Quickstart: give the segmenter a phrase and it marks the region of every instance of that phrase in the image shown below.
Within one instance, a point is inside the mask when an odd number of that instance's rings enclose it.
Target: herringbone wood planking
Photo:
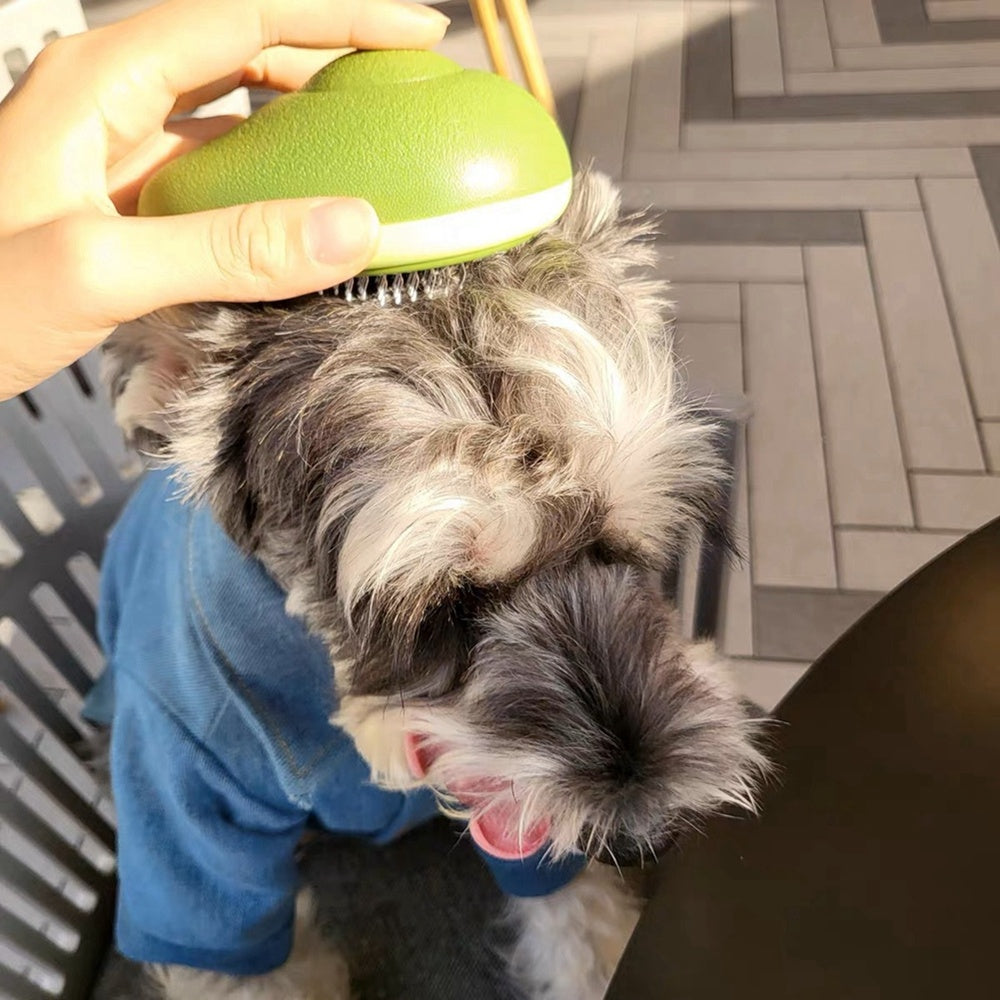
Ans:
[[[663,211],[663,232],[683,231],[682,240],[663,243],[662,274],[677,281],[678,348],[697,391],[731,390],[735,368],[754,409],[740,484],[740,524],[751,560],[727,584],[723,644],[736,656],[817,655],[829,635],[965,531],[1000,512],[1000,432],[996,432],[1000,361],[1000,243],[981,183],[992,158],[971,151],[1000,142],[1000,32],[967,40],[934,27],[949,19],[1000,18],[1000,4],[939,1],[890,41],[883,39],[887,8],[872,0],[691,0],[673,5],[685,22],[684,81],[704,90],[668,96],[639,81],[671,79],[678,53],[661,54],[648,38],[633,81],[620,157],[621,121],[603,132],[602,162],[622,163],[627,201]],[[573,20],[578,31],[604,7],[585,3]],[[680,96],[679,133],[662,124]],[[566,6],[539,1],[536,16],[555,16]],[[626,19],[649,6],[636,1],[618,7]],[[789,611],[755,621],[752,613],[781,606]],[[856,210],[862,217],[859,237],[845,217]],[[774,680],[773,666],[761,666],[761,676]]]
[[[579,162],[592,160],[625,183],[630,205],[650,204],[664,212],[660,271],[676,283],[680,351],[698,393],[746,391],[754,408],[738,483],[738,531],[751,558],[727,582],[722,643],[738,660],[745,689],[771,704],[800,672],[774,660],[805,661],[874,599],[970,528],[1000,511],[1000,246],[993,212],[1000,208],[1000,98],[1000,2],[991,0],[621,0],[536,0],[531,12],[558,96],[560,117]],[[485,49],[464,3],[443,4],[454,24],[440,50],[469,66],[488,68]],[[146,0],[104,0],[89,7],[92,20],[105,21],[144,4]]]

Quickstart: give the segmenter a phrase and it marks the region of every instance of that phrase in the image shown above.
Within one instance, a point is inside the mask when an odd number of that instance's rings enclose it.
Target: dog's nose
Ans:
[[[671,835],[661,835],[649,842],[644,839],[641,843],[634,837],[625,834],[606,839],[601,845],[592,844],[589,853],[590,858],[601,863],[615,865],[619,867],[640,867],[654,863],[672,848],[675,838]]]

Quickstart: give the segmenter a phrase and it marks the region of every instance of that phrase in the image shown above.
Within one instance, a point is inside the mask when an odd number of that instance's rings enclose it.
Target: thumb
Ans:
[[[374,254],[378,240],[378,221],[369,203],[353,199],[303,199],[255,203],[202,213],[159,218],[124,218],[92,212],[74,214],[13,235],[0,234],[0,400],[29,387],[85,354],[118,325],[165,306],[194,301],[259,301],[289,298],[336,285],[363,270]]]
[[[354,199],[315,200],[304,199],[255,203],[188,215],[157,218],[129,218],[117,220],[121,245],[114,288],[107,289],[108,305],[117,315],[111,317],[116,323],[167,305],[195,301],[260,301],[287,298],[323,289],[347,280],[365,268],[376,250],[379,222],[369,203]]]

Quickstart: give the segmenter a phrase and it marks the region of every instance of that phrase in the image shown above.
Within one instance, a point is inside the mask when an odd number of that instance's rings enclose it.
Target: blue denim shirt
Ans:
[[[261,974],[283,964],[290,950],[297,879],[294,853],[306,823],[312,820],[332,831],[385,843],[438,814],[435,799],[427,788],[407,793],[380,790],[347,734],[328,722],[336,707],[331,666],[324,646],[284,610],[284,594],[260,563],[242,554],[204,508],[181,503],[166,471],[148,473],[112,533],[103,564],[99,632],[110,665],[89,699],[86,713],[94,722],[112,722],[112,779],[118,817],[119,895],[116,942],[126,956],[140,961],[182,964],[235,975]],[[565,885],[584,865],[581,857],[554,864],[539,855],[521,861],[502,861],[483,855],[501,889],[512,896],[544,895]]]

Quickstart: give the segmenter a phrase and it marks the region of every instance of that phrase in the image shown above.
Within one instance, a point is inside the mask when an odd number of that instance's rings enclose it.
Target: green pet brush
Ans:
[[[398,303],[445,293],[460,283],[461,268],[454,267],[522,244],[559,218],[568,206],[572,184],[572,162],[558,126],[535,99],[519,86],[490,73],[466,70],[444,56],[424,51],[358,52],[335,60],[314,76],[301,91],[277,98],[225,135],[167,164],[153,175],[141,191],[139,214],[166,215],[220,208],[253,201],[300,197],[359,197],[371,202],[382,224],[378,252],[363,275],[331,291],[347,300]]]

